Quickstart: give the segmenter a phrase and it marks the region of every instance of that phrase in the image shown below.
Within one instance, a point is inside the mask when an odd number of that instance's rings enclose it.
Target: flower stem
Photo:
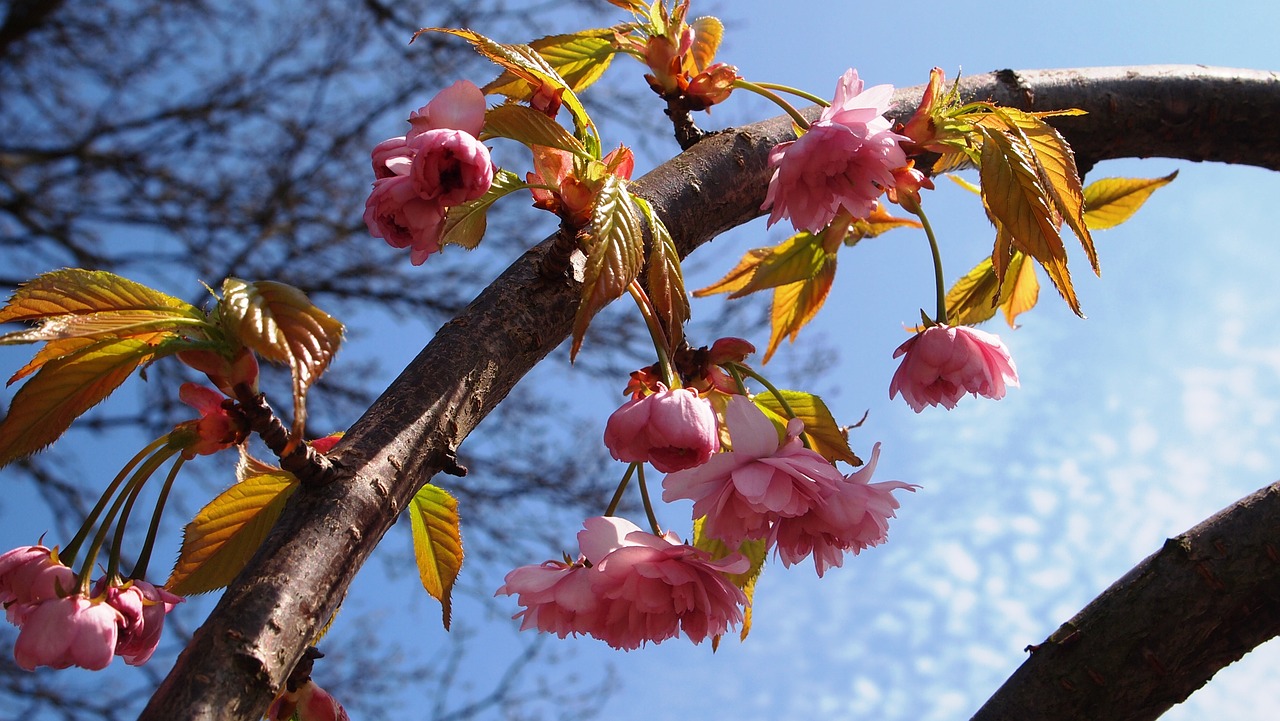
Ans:
[[[180,470],[186,461],[185,457],[179,456],[167,477],[160,491],[147,532],[142,549],[130,577],[137,579],[144,579],[157,535],[161,518],[172,486]]]
[[[795,418],[798,416],[786,400],[781,391],[765,378],[755,371],[744,365],[734,364],[740,371],[763,385],[777,400],[788,419]]]
[[[645,479],[643,464],[636,464],[638,468],[638,483],[645,512],[652,531],[656,535],[660,536],[663,535],[656,518],[650,498]]]
[[[97,503],[73,538],[64,548],[60,550],[59,555],[63,562],[69,566],[74,565],[76,555],[104,509],[120,485],[138,463],[169,441],[167,434],[149,444],[128,461],[104,491]]]
[[[655,312],[652,304],[645,291],[638,281],[634,280],[628,285],[628,291],[635,301],[648,329],[657,354],[660,367],[664,381],[669,389],[673,390],[682,387],[679,379],[673,369],[670,358],[667,337]]]
[[[762,96],[778,105],[793,119],[797,126],[807,130],[810,126],[810,122],[792,105],[780,96],[770,90],[769,87],[777,87],[781,90],[782,86],[759,84],[739,79],[734,82],[733,87],[744,89]],[[787,90],[799,94],[800,92],[787,88]],[[826,105],[825,101],[819,101]]]
[[[131,476],[102,520],[86,554],[84,562],[78,576],[78,584],[81,591],[87,595],[89,588],[89,582],[97,555],[105,541],[108,532],[121,507],[127,499],[134,496],[160,465],[182,449],[170,447],[163,447],[147,459]],[[116,557],[119,551],[117,547],[111,549],[112,560],[108,563],[113,570],[117,564]]]
[[[921,206],[913,199],[906,196],[901,199],[908,202],[900,203],[905,209],[919,217],[929,242],[934,266],[937,303],[935,322],[943,325],[947,324],[946,293],[943,269],[939,246],[934,232],[928,219]]]
[[[615,515],[618,506],[625,490],[629,483],[631,477],[641,464],[639,463],[631,463],[619,484],[608,506],[603,515],[607,517]]]
[[[830,102],[823,98],[809,92],[789,86],[781,84],[764,82],[756,82],[755,85],[768,90],[776,90],[789,93],[797,96],[823,107],[830,107]]]

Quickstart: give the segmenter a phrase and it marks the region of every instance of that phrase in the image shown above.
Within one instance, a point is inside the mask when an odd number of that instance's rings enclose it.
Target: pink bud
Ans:
[[[92,670],[100,670],[106,667],[114,657],[119,623],[123,622],[121,614],[111,606],[99,600],[92,600],[79,595],[42,602],[26,616],[15,645],[15,659],[21,668],[31,671],[40,666],[49,666],[58,669],[77,666]]]
[[[408,177],[412,180],[414,189],[420,198],[448,207],[478,198],[488,191],[493,181],[493,167],[488,149],[471,135],[459,130],[439,129],[425,132],[409,139],[409,148],[415,153],[410,165]]]
[[[657,470],[667,473],[704,464],[718,449],[719,445],[714,411],[709,402],[690,389],[668,390],[660,383],[658,392],[629,401],[612,414],[607,423],[604,441],[614,459],[629,462],[650,462]]]
[[[411,262],[415,265],[421,265],[428,256],[440,250],[440,240],[445,218],[445,209],[439,201],[422,199],[415,190],[413,183],[406,175],[375,180],[374,187],[367,201],[363,219],[371,235],[382,238],[391,246],[397,248],[411,248]]]

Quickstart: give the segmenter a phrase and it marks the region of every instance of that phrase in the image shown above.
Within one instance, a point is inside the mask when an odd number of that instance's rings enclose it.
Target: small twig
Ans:
[[[699,129],[693,120],[690,110],[680,98],[667,100],[667,106],[663,111],[671,120],[676,140],[682,150],[687,150],[712,133]]]
[[[289,452],[290,432],[271,410],[263,393],[255,393],[244,383],[234,388],[239,406],[251,430],[257,433],[264,443],[278,457],[282,469],[292,473],[304,485],[322,485],[331,481],[335,475],[334,464],[307,443],[297,443]]]

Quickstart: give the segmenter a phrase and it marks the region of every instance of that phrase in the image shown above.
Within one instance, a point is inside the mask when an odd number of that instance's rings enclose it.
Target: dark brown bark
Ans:
[[[1280,486],[1279,482],[1254,493],[1165,544],[1163,548],[1131,570],[1041,644],[1031,647],[1031,656],[975,715],[973,721],[1105,719],[1109,721],[1153,720],[1200,688],[1220,669],[1280,633]]]
[[[569,335],[578,290],[569,280],[540,273],[551,240],[530,249],[453,320],[443,326],[429,344],[348,433],[333,453],[338,481],[296,492],[266,543],[215,608],[142,714],[142,719],[256,719],[261,714],[316,632],[339,604],[353,576],[419,487],[440,471],[453,466],[457,446],[528,370]],[[1080,106],[1091,114],[1059,124],[1086,165],[1103,158],[1152,156],[1244,163],[1280,170],[1280,141],[1272,131],[1280,114],[1280,80],[1272,73],[1185,67],[1100,70],[1004,72],[967,79],[965,95],[1038,110]],[[790,119],[781,117],[708,137],[636,182],[633,190],[652,201],[684,255],[728,229],[759,215],[768,179],[767,154],[774,145],[790,138]],[[910,113],[922,88],[900,90],[898,112]]]

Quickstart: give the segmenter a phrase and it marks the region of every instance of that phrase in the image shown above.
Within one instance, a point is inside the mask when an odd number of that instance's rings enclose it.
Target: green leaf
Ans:
[[[5,417],[0,423],[0,466],[31,454],[50,444],[65,432],[73,420],[108,396],[140,365],[154,356],[156,350],[148,343],[135,339],[109,339],[85,346],[70,354],[45,362],[38,372],[15,394]]]
[[[794,342],[801,328],[813,319],[824,304],[834,280],[836,267],[836,255],[828,255],[822,269],[813,277],[807,280],[775,288],[771,310],[771,337],[762,362],[767,363],[779,346],[784,337],[789,337]]]
[[[1046,191],[1036,170],[1027,156],[1029,152],[1000,129],[980,128],[983,139],[980,170],[983,200],[991,214],[999,221],[1000,227],[1007,235],[1008,243],[1035,259],[1043,266],[1061,295],[1075,313],[1083,315],[1067,270],[1067,257],[1059,231],[1059,221],[1056,211],[1050,207]],[[1003,277],[1001,260],[997,241],[997,251],[992,252],[998,275]]]
[[[515,191],[530,187],[514,174],[504,170],[498,170],[494,175],[493,183],[488,191],[481,197],[471,201],[450,207],[447,212],[440,243],[456,245],[469,249],[475,248],[482,239],[487,227],[487,211],[500,198]]]
[[[647,282],[649,297],[667,333],[667,340],[670,346],[669,351],[673,351],[680,346],[683,340],[683,325],[690,317],[690,304],[684,283],[678,250],[666,227],[645,198],[633,197],[643,213],[650,229],[651,245],[648,261]]]
[[[832,463],[838,460],[858,467],[862,462],[852,451],[846,436],[825,403],[819,396],[804,392],[779,389],[781,395],[796,416],[805,423],[804,434],[811,448]],[[763,392],[753,396],[753,401],[782,427],[786,426],[788,417],[782,405],[772,392]]]
[[[292,434],[295,441],[302,438],[306,420],[305,400],[308,389],[326,370],[341,343],[343,332],[343,325],[312,304],[303,292],[286,284],[270,281],[249,282],[229,277],[223,284],[223,294],[218,307],[224,326],[229,334],[270,362],[288,365],[293,379],[294,416]]]
[[[410,512],[414,551],[421,581],[426,591],[442,603],[443,623],[446,630],[451,626],[451,592],[464,561],[457,501],[452,495],[437,486],[429,484],[422,487],[412,499]]]
[[[534,41],[529,44],[564,80],[572,91],[580,92],[598,80],[607,69],[618,50],[614,42],[615,33],[626,29],[620,27],[582,30],[576,33],[547,36]],[[521,100],[527,100],[533,95],[533,86],[508,70],[481,89],[487,94],[498,94]]]
[[[282,470],[265,468],[259,461],[258,466],[240,481],[220,494],[204,507],[185,528],[183,541],[177,562],[165,586],[171,592],[183,595],[206,593],[229,585],[244,567],[266,538],[288,499],[300,484],[292,474]]]
[[[530,147],[539,146],[559,149],[584,158],[591,158],[584,146],[562,126],[543,113],[524,105],[509,103],[488,110],[485,117],[485,126],[481,138],[483,140],[495,137],[509,138]]]
[[[742,628],[740,632],[740,640],[745,640],[749,633],[752,620],[752,601],[756,583],[764,567],[767,555],[767,547],[765,539],[745,540],[735,549],[731,549],[722,541],[704,536],[705,516],[695,519],[693,527],[693,546],[707,552],[713,561],[724,558],[735,552],[741,553],[752,563],[746,572],[739,574],[724,574],[728,580],[743,591],[747,599]],[[718,647],[718,637],[713,640],[713,648]]]
[[[49,272],[19,286],[6,306],[0,310],[0,323],[16,321],[34,321],[66,315],[85,315],[111,311],[152,311],[165,317],[202,318],[200,311],[184,301],[108,272],[72,268]]]
[[[643,265],[643,234],[638,213],[627,188],[627,181],[608,174],[603,180],[595,202],[589,226],[580,234],[587,254],[581,300],[574,321],[571,359],[576,356],[590,321],[603,307],[626,292],[627,286],[637,278]]]
[[[480,54],[530,84],[530,88],[540,88],[546,92],[562,91],[561,98],[564,107],[568,109],[574,121],[576,135],[580,138],[587,134],[596,135],[595,127],[581,102],[564,78],[538,52],[528,45],[515,45],[499,43],[468,29],[427,28],[419,31],[414,36],[426,32],[439,32],[459,37],[471,43]]]
[[[1128,220],[1147,200],[1155,190],[1168,184],[1177,177],[1178,170],[1162,178],[1147,179],[1127,178],[1108,178],[1099,180],[1090,184],[1083,191],[1085,204],[1084,221],[1091,229],[1098,230],[1114,227]]]

